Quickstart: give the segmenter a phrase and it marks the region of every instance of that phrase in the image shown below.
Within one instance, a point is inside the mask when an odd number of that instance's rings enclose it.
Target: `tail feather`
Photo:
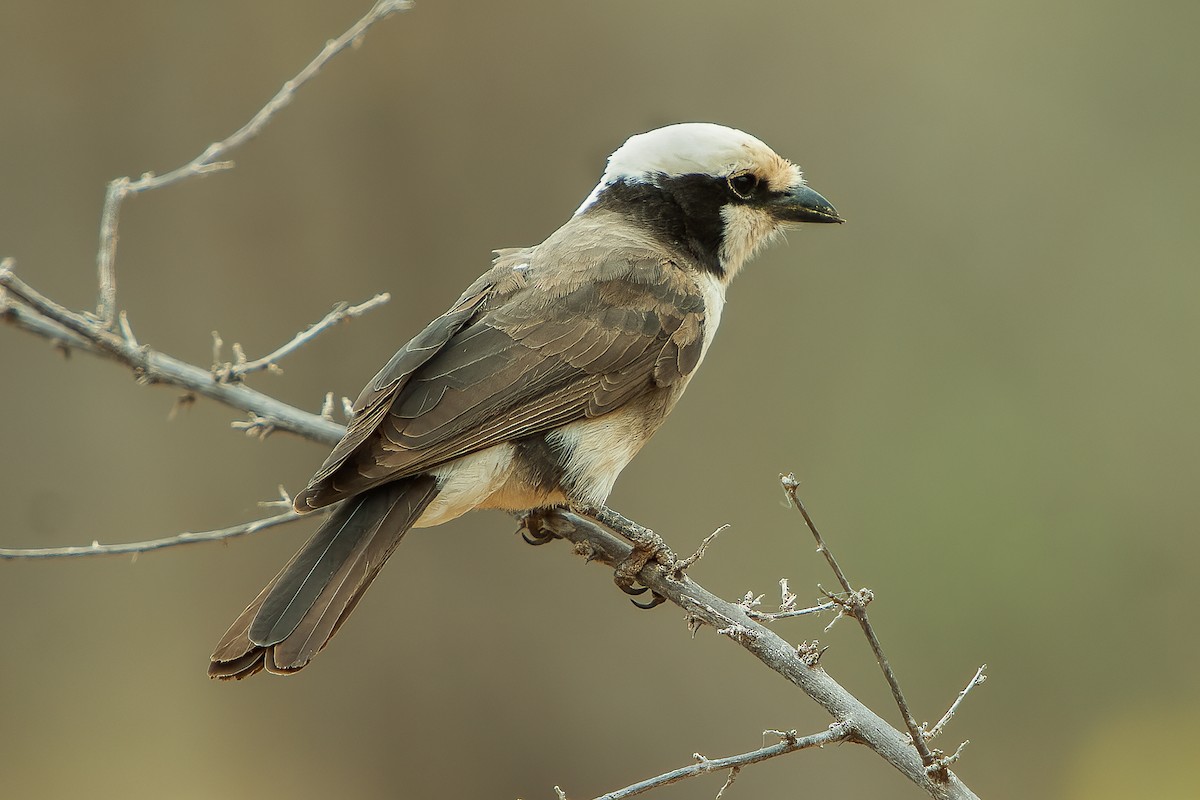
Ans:
[[[241,679],[266,668],[270,673],[287,674],[303,668],[335,634],[400,541],[437,494],[435,479],[428,475],[382,485],[340,505],[311,538],[234,622],[213,652],[209,669],[210,678]]]

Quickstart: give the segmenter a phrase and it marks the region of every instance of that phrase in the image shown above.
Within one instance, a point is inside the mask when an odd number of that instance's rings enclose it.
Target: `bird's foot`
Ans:
[[[674,553],[661,537],[651,530],[635,523],[609,508],[602,506],[597,508],[572,508],[576,512],[594,519],[628,540],[633,545],[629,555],[616,566],[613,580],[623,592],[632,595],[640,595],[649,590],[647,586],[637,586],[638,576],[645,567],[652,562],[657,564],[673,577],[680,572],[679,561]],[[656,592],[652,592],[651,599],[645,603],[631,601],[637,607],[647,609],[660,605],[667,598]]]
[[[561,535],[554,532],[546,525],[543,516],[536,511],[531,511],[520,519],[521,527],[518,531],[526,543],[535,546],[540,546],[561,538]]]

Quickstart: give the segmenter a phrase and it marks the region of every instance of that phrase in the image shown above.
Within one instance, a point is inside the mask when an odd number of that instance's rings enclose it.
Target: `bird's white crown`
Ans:
[[[632,136],[609,157],[606,170],[598,183],[576,213],[581,213],[593,203],[605,187],[621,180],[628,182],[653,182],[656,178],[695,174],[720,176],[768,164],[787,164],[759,139],[740,130],[712,123],[691,122],[674,124]]]

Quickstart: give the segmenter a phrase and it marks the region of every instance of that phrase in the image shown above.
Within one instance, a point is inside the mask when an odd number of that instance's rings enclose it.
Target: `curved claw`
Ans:
[[[648,591],[648,587],[636,587],[632,585],[627,586],[618,582],[619,587],[625,594],[636,596],[641,595]]]
[[[641,603],[635,600],[631,600],[631,603],[640,609],[647,610],[651,609],[665,602],[667,600],[664,596],[657,593],[653,593],[651,599],[646,603]]]
[[[534,546],[540,546],[555,540],[558,536],[551,534],[535,534],[526,529],[520,531],[522,539],[528,544]]]

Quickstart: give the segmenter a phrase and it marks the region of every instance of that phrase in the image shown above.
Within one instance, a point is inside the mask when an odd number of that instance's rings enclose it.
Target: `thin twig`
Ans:
[[[247,535],[276,526],[296,521],[306,516],[289,509],[281,514],[221,529],[201,532],[186,532],[153,540],[105,545],[93,540],[92,545],[82,546],[31,548],[0,548],[0,560],[83,557],[130,554],[136,554],[181,545],[224,540]]]
[[[356,318],[390,301],[390,293],[377,293],[373,298],[356,305],[340,302],[320,320],[294,336],[291,340],[265,356],[251,361],[245,360],[244,354],[233,363],[227,363],[214,368],[215,375],[223,382],[239,382],[248,374],[268,369],[281,372],[278,363],[281,359],[302,347],[322,333],[346,320]],[[214,335],[215,340],[219,340],[219,336]]]
[[[752,609],[747,609],[747,615],[756,621],[769,622],[796,617],[811,615],[840,608],[840,602],[829,601],[816,606],[780,612],[762,612]]]
[[[769,733],[781,735],[782,740],[775,744],[737,755],[714,759],[695,754],[696,763],[639,782],[601,796],[595,800],[623,800],[657,788],[700,775],[728,770],[735,773],[743,767],[795,751],[843,741],[851,736],[853,728],[849,723],[839,722],[831,725],[824,731],[804,737],[797,736],[795,731],[783,732],[773,731]],[[731,778],[722,789],[727,788]]]
[[[322,50],[296,76],[285,82],[276,94],[243,126],[227,138],[209,145],[204,151],[187,163],[162,175],[147,172],[135,180],[128,177],[117,178],[108,184],[101,218],[99,247],[97,257],[99,296],[95,317],[104,330],[114,331],[117,304],[115,262],[121,204],[129,196],[170,185],[187,178],[232,168],[234,163],[223,159],[231,151],[257,135],[283,107],[289,104],[298,89],[308,82],[333,58],[350,46],[356,46],[370,27],[392,14],[412,7],[410,0],[379,0],[367,13],[338,38],[328,41]]]
[[[761,605],[764,595],[755,596],[753,591],[748,591],[738,603],[752,619],[762,622],[771,622],[783,619],[812,615],[829,610],[841,610],[842,604],[841,600],[832,599],[824,603],[809,608],[795,609],[797,595],[790,590],[788,578],[781,578],[779,582],[781,593],[781,603],[777,612],[764,612],[756,610],[757,606]]]
[[[985,672],[987,665],[985,664],[980,667],[966,686],[958,695],[942,718],[928,731],[923,731],[924,738],[928,740],[937,737],[954,716],[962,703],[971,690],[985,682],[987,678]]]
[[[913,744],[917,750],[925,768],[936,767],[937,761],[911,712],[895,674],[868,619],[865,600],[860,593],[855,591],[816,527],[809,513],[797,493],[799,483],[793,474],[779,476],[785,492],[802,516],[806,525],[816,540],[819,550],[825,557],[847,595],[843,601],[845,611],[855,617],[862,628],[879,665],[890,687],[910,735]],[[933,771],[930,776],[937,780],[945,779],[949,772],[943,767]]]

